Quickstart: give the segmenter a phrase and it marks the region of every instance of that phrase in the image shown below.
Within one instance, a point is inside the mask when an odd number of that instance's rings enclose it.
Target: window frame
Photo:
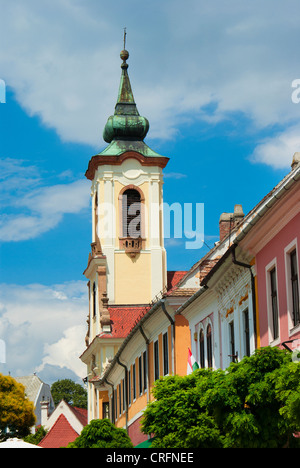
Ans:
[[[148,377],[147,379],[148,373],[148,362],[147,351],[145,351],[142,353],[143,369],[143,392],[147,391],[148,385]]]
[[[139,365],[138,373],[139,393],[140,397],[142,395],[143,391],[143,377],[142,360],[142,356],[141,354],[138,358],[138,367]]]
[[[207,367],[209,368],[213,368],[213,331],[212,324],[209,322],[206,327],[206,334],[205,332],[206,339],[206,343],[207,361]]]
[[[128,370],[128,406],[130,406],[132,401],[131,400],[132,395],[131,388],[131,376],[132,378],[131,369],[131,365]]]
[[[136,379],[136,366],[135,361],[132,366],[132,380],[133,388],[133,403],[136,400],[137,396]]]
[[[109,402],[103,402],[102,405],[102,419],[110,419],[110,406]]]
[[[293,318],[293,322],[294,326],[295,326],[299,325],[300,321],[299,298],[299,271],[298,264],[297,251],[295,247],[290,253],[290,269],[291,281],[292,297],[293,311],[292,309]],[[295,260],[293,262],[292,259],[292,254]],[[294,269],[294,263],[295,265],[295,271],[293,271]]]
[[[285,256],[285,263],[286,285],[287,309],[288,313],[289,327],[289,331],[290,335],[300,330],[300,289],[299,264],[297,238],[296,238],[286,246],[284,250]],[[298,320],[299,321],[295,320],[294,314],[293,287],[291,276],[292,270],[291,260],[291,256],[295,251],[295,255],[297,271],[298,301]]]
[[[280,341],[280,312],[279,305],[280,303],[279,298],[278,283],[278,279],[277,256],[265,267],[266,281],[266,285],[267,307],[268,325],[269,343],[273,345],[277,345]],[[274,290],[272,293],[271,274],[275,270],[273,278],[275,278],[276,282],[276,293],[277,315],[277,323],[275,328],[274,326],[274,312],[273,308],[274,304]],[[277,336],[275,336],[274,330],[277,331]]]
[[[158,380],[159,378],[160,373],[159,358],[159,341],[158,339],[154,341],[153,348],[154,357],[153,361],[154,371],[154,381]]]
[[[229,341],[229,352],[230,362],[235,362],[236,357],[235,340],[235,326],[234,319],[232,319],[232,320],[228,322]]]
[[[169,338],[168,331],[167,331],[162,335],[163,353],[163,375],[165,376],[169,375],[169,366],[170,368],[169,361]]]
[[[203,327],[201,327],[199,333],[199,360],[200,368],[204,368],[206,367],[205,362],[205,335]]]
[[[140,208],[140,235],[137,237],[132,237],[136,239],[140,238],[145,239],[145,197],[141,189],[137,186],[131,184],[122,188],[122,189],[119,193],[118,200],[119,198],[119,239],[130,238],[128,234],[128,222],[126,226],[126,230],[124,230],[124,204],[123,195],[129,190],[135,190],[139,194],[140,200],[139,198]]]
[[[249,308],[248,306],[242,310],[243,330],[244,340],[244,356],[250,357],[251,353],[250,333],[250,323]]]

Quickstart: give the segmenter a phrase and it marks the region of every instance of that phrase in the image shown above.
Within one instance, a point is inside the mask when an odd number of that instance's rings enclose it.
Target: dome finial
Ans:
[[[124,29],[124,46],[123,48],[125,51],[126,47],[126,37],[127,33],[126,30],[126,26]]]
[[[129,57],[129,53],[126,49],[126,37],[127,33],[126,30],[126,26],[124,29],[124,45],[123,49],[120,54],[120,56],[123,61],[121,68],[127,68],[128,66],[128,64],[126,64],[126,61]]]
[[[109,117],[105,126],[103,134],[103,137],[106,142],[110,143],[114,140],[121,140],[140,141],[144,139],[149,129],[149,123],[147,119],[139,114],[135,102],[127,70],[128,66],[126,62],[129,56],[129,52],[125,49],[126,45],[126,28],[124,28],[124,49],[121,51],[120,56],[123,61],[120,68],[122,69],[117,102],[116,105],[114,115]]]

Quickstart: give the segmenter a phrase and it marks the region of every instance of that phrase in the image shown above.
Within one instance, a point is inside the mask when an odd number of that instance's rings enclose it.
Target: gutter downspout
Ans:
[[[232,260],[234,264],[241,266],[250,270],[251,278],[252,301],[253,314],[254,330],[255,348],[257,348],[257,330],[256,309],[256,300],[255,281],[254,276],[252,270],[252,266],[248,264],[241,262],[237,260],[235,254],[236,244],[234,244],[234,248],[232,252]]]
[[[170,322],[172,327],[172,367],[173,373],[175,376],[175,322],[174,320],[166,310],[165,299],[162,299],[161,303],[162,307],[162,309],[164,313]]]
[[[126,431],[128,435],[128,371],[127,366],[120,361],[119,356],[117,359],[118,364],[124,368],[125,370],[125,409],[126,427]],[[121,394],[120,397],[121,399]]]
[[[115,406],[114,395],[114,385],[111,383],[105,378],[104,380],[107,384],[111,386],[112,390],[112,400],[111,398],[112,404],[111,412],[112,418],[112,422],[114,425],[115,419],[115,415],[114,411]]]

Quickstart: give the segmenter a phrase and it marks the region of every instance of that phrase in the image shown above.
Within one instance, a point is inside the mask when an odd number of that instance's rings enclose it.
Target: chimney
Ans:
[[[45,426],[48,420],[48,413],[49,401],[47,400],[42,400],[41,403],[41,425],[44,426]]]
[[[234,207],[234,212],[232,213],[222,213],[220,217],[219,222],[220,241],[223,241],[236,226],[239,222],[244,216],[242,205],[236,204]]]
[[[291,165],[292,169],[293,170],[300,165],[300,154],[299,152],[295,152],[297,153],[294,153],[292,163]]]

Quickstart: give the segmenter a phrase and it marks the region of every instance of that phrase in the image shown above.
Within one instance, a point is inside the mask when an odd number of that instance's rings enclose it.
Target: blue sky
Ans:
[[[87,312],[87,294],[86,281],[82,274],[87,262],[91,239],[90,183],[83,177],[90,158],[106,146],[101,136],[106,120],[114,112],[121,71],[119,54],[123,44],[123,28],[127,26],[127,47],[129,51],[129,74],[139,112],[150,120],[150,129],[146,141],[149,147],[171,159],[165,170],[164,199],[167,203],[204,203],[205,217],[204,225],[205,243],[211,246],[218,240],[218,222],[221,212],[232,212],[235,204],[242,204],[245,214],[289,172],[293,153],[300,150],[300,105],[292,102],[292,81],[300,77],[298,56],[300,4],[296,1],[238,1],[168,0],[145,3],[132,0],[109,3],[97,0],[45,0],[41,3],[36,0],[7,2],[1,0],[0,44],[0,78],[6,82],[6,104],[0,103],[0,194],[1,206],[0,229],[0,336],[6,343],[6,364],[0,364],[0,372],[23,376],[36,371],[47,383],[63,377],[84,378],[84,369],[78,358],[84,348],[85,323]],[[206,244],[199,250],[185,250],[184,240],[166,240],[168,269],[187,269],[208,251]]]

